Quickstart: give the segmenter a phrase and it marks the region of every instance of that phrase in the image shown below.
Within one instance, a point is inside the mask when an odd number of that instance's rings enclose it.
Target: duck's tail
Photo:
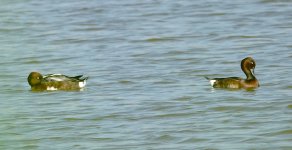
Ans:
[[[83,81],[87,80],[89,77],[84,77],[83,75],[79,75],[74,77],[72,77],[78,80]]]
[[[205,76],[204,77],[210,82],[211,86],[214,86],[214,84],[216,81],[216,79],[210,79],[209,77]]]
[[[81,88],[81,89],[85,87],[87,83],[87,79],[90,77],[86,77],[80,78],[83,76],[80,76],[79,81],[79,88]]]
[[[80,78],[80,80],[84,81],[88,80],[89,77],[88,76],[86,77]]]

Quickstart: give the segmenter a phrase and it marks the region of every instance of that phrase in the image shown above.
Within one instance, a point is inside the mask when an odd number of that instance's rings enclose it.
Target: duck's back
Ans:
[[[42,84],[46,86],[47,88],[47,90],[78,90],[86,85],[86,80],[89,78],[87,77],[82,78],[83,75],[82,75],[71,77],[65,75],[59,74],[49,74],[44,76],[44,81],[43,79]]]
[[[218,88],[231,88],[236,89],[241,88],[241,81],[244,79],[237,77],[231,77],[227,78],[216,78],[212,79],[213,81],[213,87]],[[210,81],[211,83],[211,80]]]

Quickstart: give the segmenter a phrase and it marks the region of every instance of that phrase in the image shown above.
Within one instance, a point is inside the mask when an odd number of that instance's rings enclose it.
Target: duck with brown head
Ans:
[[[218,78],[208,79],[210,78],[206,77],[210,82],[212,87],[213,86],[215,88],[225,88],[238,89],[242,88],[247,89],[253,89],[259,87],[259,83],[254,74],[254,70],[256,65],[256,63],[254,59],[250,57],[245,57],[241,62],[241,68],[244,73],[245,73],[246,77],[246,79],[243,79],[239,77],[232,77],[222,78]]]
[[[84,88],[86,84],[86,79],[87,81],[88,77],[82,77],[82,75],[71,77],[65,75],[57,74],[53,74],[43,75],[37,72],[31,72],[28,77],[27,79],[30,86],[33,91],[56,90],[61,90],[72,91],[80,90]]]

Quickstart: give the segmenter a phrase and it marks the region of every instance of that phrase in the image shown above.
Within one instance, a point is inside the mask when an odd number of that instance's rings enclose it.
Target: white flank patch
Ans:
[[[53,91],[58,90],[57,88],[53,87],[47,87],[47,90]]]
[[[57,81],[63,81],[63,79],[59,77],[60,78],[56,77],[50,77],[50,79]]]
[[[86,80],[82,81],[84,82],[79,82],[79,87],[81,88],[85,87],[86,83]]]
[[[49,80],[60,81],[64,81],[64,76],[61,74],[51,74],[43,76],[43,78],[48,78]]]
[[[62,74],[50,74],[42,76],[45,78],[46,77],[58,76],[62,76]]]
[[[216,81],[217,80],[209,80],[209,81],[211,85],[212,87]]]

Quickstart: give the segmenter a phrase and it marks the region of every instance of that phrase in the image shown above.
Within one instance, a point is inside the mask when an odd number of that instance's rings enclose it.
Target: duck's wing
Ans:
[[[240,77],[229,77],[225,78],[213,78],[213,80],[242,80],[242,78]]]
[[[210,83],[212,87],[228,88],[239,88],[240,84],[240,81],[243,79],[239,77],[235,77],[219,78],[212,78],[204,77],[208,80],[209,80]]]
[[[70,80],[70,77],[66,76],[67,75],[57,74],[50,74],[46,75],[43,77],[44,81],[52,82],[53,81],[66,81]]]
[[[206,79],[210,81],[211,80],[217,80],[215,81],[222,80],[227,80],[225,79],[229,80],[227,79],[236,80],[242,80],[242,78],[238,77],[234,77],[220,78],[210,78],[205,76]]]
[[[49,82],[52,81],[69,81],[76,82],[83,81],[89,78],[87,77],[83,77],[83,75],[80,75],[72,77],[60,74],[49,74],[44,76],[44,80]]]
[[[85,77],[82,75],[77,75],[79,76],[70,77],[68,78],[74,79],[79,81],[83,81],[88,79],[90,77]]]

